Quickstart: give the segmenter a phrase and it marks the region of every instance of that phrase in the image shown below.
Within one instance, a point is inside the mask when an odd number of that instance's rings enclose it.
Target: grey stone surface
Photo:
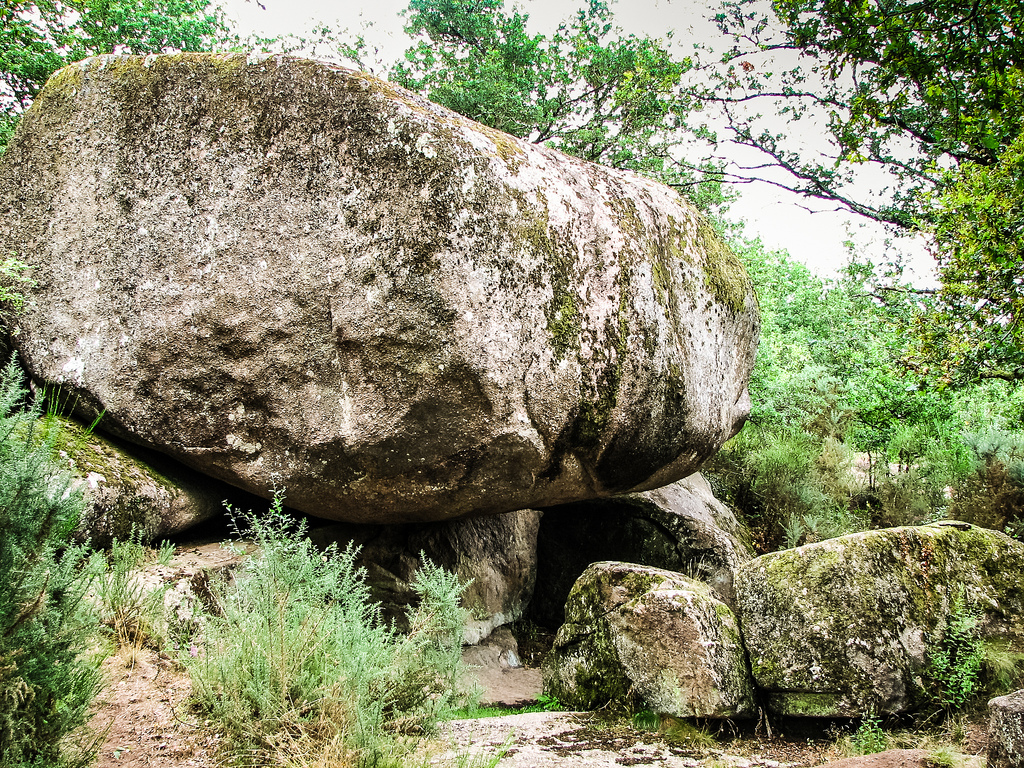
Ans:
[[[312,539],[322,546],[336,541],[342,548],[351,542],[360,547],[357,563],[367,570],[367,582],[374,598],[382,603],[386,618],[403,626],[407,608],[415,603],[416,595],[410,583],[424,556],[434,563],[459,576],[462,582],[469,584],[463,596],[463,605],[468,613],[464,642],[475,645],[497,628],[521,617],[533,593],[537,574],[536,545],[539,511],[524,510],[499,515],[446,522],[389,526],[365,526],[342,524],[322,527],[312,532]]]
[[[544,662],[544,689],[567,707],[592,710],[611,702],[620,704],[641,702],[656,713],[677,717],[724,718],[751,715],[754,710],[752,685],[735,614],[716,598],[707,585],[669,571],[620,562],[602,562],[591,565],[575,584],[566,604],[566,620],[557,633],[552,650]]]
[[[746,531],[729,508],[715,498],[706,480],[698,473],[665,487],[645,492],[569,504],[545,509],[538,537],[538,587],[530,606],[530,617],[543,626],[557,628],[563,622],[565,601],[574,583],[591,563],[606,560],[625,561],[683,573],[709,584],[724,602],[731,604],[734,596],[733,583],[735,570],[752,556]]]
[[[283,486],[291,506],[313,515],[359,523],[421,522],[529,508],[658,487],[690,474],[740,427],[749,409],[747,389],[758,329],[756,302],[743,267],[699,214],[665,186],[528,144],[459,117],[425,99],[364,74],[297,58],[183,54],[97,57],[58,71],[39,95],[0,162],[0,241],[34,268],[35,287],[14,340],[32,376],[74,392],[83,412],[105,410],[103,428],[258,495]]]
[[[501,627],[480,643],[463,649],[462,660],[467,669],[465,685],[470,689],[475,686],[481,690],[479,705],[483,707],[500,707],[517,708],[536,703],[542,691],[541,669],[523,667],[518,654],[518,645],[508,627]]]
[[[977,612],[981,639],[1024,641],[1024,545],[999,532],[956,522],[915,527],[902,527],[859,533],[761,556],[740,567],[736,583],[738,611],[755,681],[765,693],[768,707],[777,714],[800,716],[851,717],[909,711],[930,700],[924,678],[931,652],[945,635],[953,602],[961,595],[965,610]]]
[[[1020,690],[1008,695],[992,699],[988,704],[990,715],[987,760],[987,768],[1024,768],[1024,690]]]

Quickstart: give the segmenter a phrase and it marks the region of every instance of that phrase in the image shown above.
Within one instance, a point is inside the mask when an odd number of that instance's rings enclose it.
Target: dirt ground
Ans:
[[[460,754],[505,752],[498,768],[573,768],[585,766],[658,766],[662,768],[803,768],[830,762],[830,768],[924,768],[926,753],[920,750],[895,750],[866,757],[840,760],[833,750],[834,739],[819,734],[766,732],[735,734],[701,750],[658,733],[636,729],[626,720],[610,720],[590,713],[544,712],[444,723],[430,750],[435,756],[431,763],[443,767]],[[123,649],[103,664],[107,684],[97,703],[92,725],[103,736],[97,763],[98,768],[218,768],[225,764],[221,735],[207,722],[198,721],[187,705],[191,688],[189,679],[167,653],[145,648]],[[469,651],[464,659],[475,667],[484,692],[484,702],[521,705],[540,694],[539,669],[508,665],[508,638],[498,639],[489,646]],[[151,565],[146,574],[147,583],[191,581],[202,569],[231,567],[238,557],[211,543],[180,549],[168,566]],[[986,745],[985,726],[981,722],[972,724],[961,750],[975,756],[971,763],[982,768]]]
[[[220,736],[203,723],[191,722],[185,703],[192,688],[187,675],[167,657],[147,648],[137,652],[125,651],[107,659],[104,668],[108,684],[100,699],[92,725],[105,734],[97,762],[98,768],[140,768],[144,766],[155,768],[174,768],[181,765],[199,768],[213,768],[221,764],[218,758]]]

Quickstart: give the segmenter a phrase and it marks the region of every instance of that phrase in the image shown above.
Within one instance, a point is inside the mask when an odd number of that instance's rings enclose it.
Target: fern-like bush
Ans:
[[[979,614],[968,605],[964,593],[961,589],[954,595],[944,631],[930,649],[929,658],[929,676],[933,684],[933,698],[948,712],[960,709],[980,692],[980,677],[984,653],[984,648],[980,633]]]
[[[259,545],[259,552],[244,562],[233,581],[214,588],[218,610],[205,618],[202,634],[182,658],[191,675],[197,704],[225,727],[239,749],[255,752],[262,764],[286,764],[297,755],[316,755],[316,764],[386,764],[381,755],[394,749],[396,735],[420,732],[431,727],[442,711],[462,704],[459,686],[463,617],[459,604],[463,589],[455,576],[426,563],[414,584],[421,599],[418,607],[410,614],[410,633],[402,635],[380,621],[379,606],[373,603],[362,571],[355,566],[355,548],[318,550],[307,538],[305,523],[297,523],[283,508],[280,494],[266,515],[247,515],[248,534]]]
[[[83,509],[82,495],[72,487],[71,477],[54,462],[58,423],[43,418],[38,404],[27,405],[18,370],[12,361],[0,375],[0,597],[0,766],[57,766],[75,761],[66,736],[86,722],[88,707],[98,689],[99,673],[95,663],[82,657],[94,630],[92,615],[83,599],[89,586],[89,569],[84,568],[85,550],[69,543]]]

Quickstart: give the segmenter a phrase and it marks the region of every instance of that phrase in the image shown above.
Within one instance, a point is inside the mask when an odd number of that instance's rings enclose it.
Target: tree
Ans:
[[[723,196],[717,179],[705,180],[697,167],[684,163],[675,150],[688,114],[680,107],[680,79],[692,66],[691,59],[674,57],[664,41],[622,34],[615,26],[607,1],[592,0],[549,36],[527,32],[527,16],[513,8],[507,12],[500,0],[410,0],[406,31],[418,41],[389,75],[404,87],[426,92],[432,100],[480,122],[532,142],[547,145],[587,160],[651,175],[680,188],[707,210],[723,203]]]
[[[994,166],[969,161],[946,173],[941,190],[928,203],[929,228],[934,237],[933,246],[943,283],[935,313],[920,319],[916,365],[926,373],[934,373],[943,383],[952,384],[977,379],[1000,379],[1013,382],[1024,380],[1024,137],[1019,137],[1002,152]]]
[[[145,54],[173,51],[195,51],[208,50],[227,35],[228,28],[219,10],[211,6],[211,0],[7,0],[0,9],[0,151],[5,147],[21,112],[28,107],[49,76],[61,67],[92,55],[117,52]]]
[[[786,170],[790,181],[777,183],[805,195],[822,199],[905,231],[923,231],[932,238],[940,269],[939,313],[923,324],[917,369],[938,372],[942,383],[968,382],[987,375],[1016,380],[1024,378],[1021,319],[1021,230],[1013,218],[1024,202],[1024,187],[1020,184],[1021,128],[1024,117],[1024,45],[1019,36],[1023,16],[1021,4],[1007,0],[866,0],[855,4],[833,0],[774,0],[771,15],[759,12],[754,0],[728,0],[716,19],[734,43],[716,86],[696,98],[723,106],[732,140],[766,155],[769,165]],[[830,151],[816,154],[788,143],[790,128],[780,132],[739,107],[771,102],[776,117],[821,121],[830,141]],[[852,185],[869,166],[885,178],[867,192]],[[785,60],[795,65],[775,71]]]

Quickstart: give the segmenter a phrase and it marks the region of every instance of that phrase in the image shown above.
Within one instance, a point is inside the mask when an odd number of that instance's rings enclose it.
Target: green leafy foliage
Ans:
[[[1021,6],[1008,0],[984,3],[962,1],[841,3],[830,0],[776,0],[767,14],[752,0],[726,0],[718,17],[719,26],[735,41],[716,82],[698,99],[723,105],[731,138],[766,155],[769,163],[790,175],[781,185],[808,196],[825,199],[908,233],[926,232],[938,259],[941,285],[932,310],[920,319],[916,369],[942,383],[962,385],[986,377],[1024,379],[1021,320],[1024,297],[1018,278],[1022,270],[1020,230],[1023,102]],[[824,127],[828,148],[799,146],[793,124],[803,119]],[[740,105],[767,105],[776,123],[763,121],[764,110],[737,110]]]
[[[959,710],[980,691],[980,676],[984,652],[979,625],[979,613],[968,605],[964,593],[961,589],[953,597],[942,635],[932,642],[929,651],[929,677],[932,683],[934,701],[948,711]]]
[[[853,262],[834,280],[821,279],[783,252],[766,250],[759,242],[734,238],[734,249],[744,261],[759,296],[762,325],[757,361],[750,384],[752,410],[749,425],[714,458],[710,467],[717,490],[751,521],[756,545],[762,551],[803,544],[866,528],[916,524],[946,515],[1013,534],[1020,530],[1023,499],[1018,478],[1024,479],[1024,449],[1017,449],[1022,393],[1005,382],[989,381],[955,389],[929,387],[899,364],[913,340],[911,325],[928,308],[926,300],[901,286],[879,289],[874,268]]]
[[[675,151],[687,119],[679,98],[681,76],[693,67],[690,58],[676,58],[667,40],[625,35],[615,27],[608,2],[592,0],[549,35],[528,33],[527,16],[514,8],[507,10],[499,0],[410,0],[406,31],[418,41],[389,75],[393,80],[410,89],[425,91],[432,100],[498,130],[607,166],[638,171],[679,187],[703,209],[713,209],[726,202],[720,185],[700,168],[682,163]]]
[[[1019,231],[1024,202],[1024,137],[1018,137],[1000,152],[996,162],[966,161],[943,174],[940,189],[928,198],[922,214],[934,239],[934,249],[942,282],[936,312],[921,320],[918,367],[935,366],[927,371],[946,384],[959,384],[981,378],[996,378],[1014,381],[1024,379],[1024,267],[1024,238]]]
[[[24,302],[24,290],[36,284],[28,274],[30,267],[12,255],[0,260],[0,316],[9,320],[22,310]],[[2,129],[0,129],[0,142],[3,142]],[[0,144],[0,153],[2,151],[4,144]]]
[[[863,719],[856,730],[848,737],[846,753],[850,756],[860,756],[878,753],[889,749],[889,736],[882,727],[881,720],[876,716],[868,716]]]
[[[90,581],[83,548],[69,543],[83,508],[82,494],[71,485],[71,477],[55,463],[58,422],[43,419],[39,403],[26,405],[18,368],[13,361],[4,369],[0,381],[0,572],[5,576],[0,582],[0,765],[56,766],[89,759],[67,742],[67,736],[87,722],[87,709],[99,687],[98,665],[83,656],[96,625],[84,601]]]
[[[375,764],[397,745],[388,734],[421,732],[430,728],[442,712],[458,707],[466,698],[459,685],[461,633],[464,621],[459,604],[463,589],[456,577],[425,562],[414,584],[421,602],[409,615],[410,633],[402,635],[382,623],[362,573],[354,564],[356,549],[331,547],[322,553],[308,540],[304,523],[296,524],[283,508],[280,494],[267,514],[245,517],[260,552],[246,561],[231,583],[216,588],[218,613],[205,617],[201,634],[182,659],[192,675],[196,704],[225,726],[241,749],[256,750],[263,760],[286,762],[288,755],[315,754],[325,761],[343,755],[359,755],[360,764]]]

